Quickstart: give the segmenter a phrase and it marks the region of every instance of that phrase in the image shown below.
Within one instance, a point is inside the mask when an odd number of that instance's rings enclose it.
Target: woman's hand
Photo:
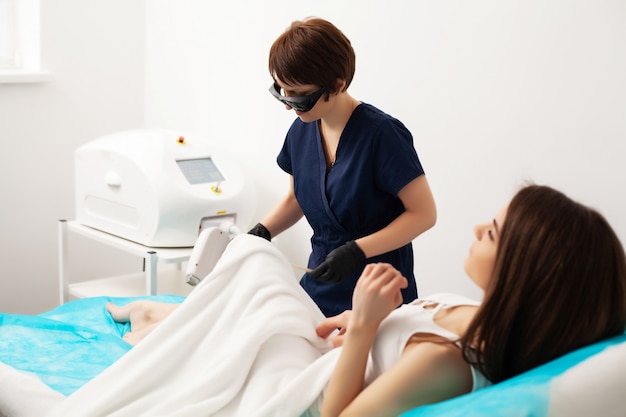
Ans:
[[[326,318],[320,323],[316,329],[316,332],[318,336],[325,339],[332,335],[337,330],[337,334],[331,338],[334,347],[343,346],[344,335],[347,329],[351,314],[351,310],[347,310],[338,315]]]
[[[379,263],[367,265],[357,283],[353,296],[353,308],[357,309],[356,316],[359,325],[377,327],[385,317],[402,303],[403,299],[400,290],[407,287],[408,281],[391,264]],[[331,340],[335,348],[343,345],[344,336],[352,319],[353,311],[347,310],[340,314],[327,318],[320,323],[316,329],[317,335],[325,339],[337,331]]]
[[[350,318],[350,325],[366,326],[367,327],[373,326],[377,327],[384,318],[401,304],[403,300],[401,289],[408,287],[408,280],[396,269],[391,265],[386,263],[368,264],[358,281],[353,294],[353,307],[352,314]]]

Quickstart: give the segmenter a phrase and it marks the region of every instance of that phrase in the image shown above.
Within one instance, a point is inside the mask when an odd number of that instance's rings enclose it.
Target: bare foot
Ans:
[[[111,314],[115,322],[122,323],[126,323],[130,322],[130,331],[123,336],[123,340],[134,346],[151,332],[155,327],[178,307],[178,304],[165,303],[161,303],[148,300],[137,300],[123,306],[118,306],[110,302],[106,306],[107,311]]]

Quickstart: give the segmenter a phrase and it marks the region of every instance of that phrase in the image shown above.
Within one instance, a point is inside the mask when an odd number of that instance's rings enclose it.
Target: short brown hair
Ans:
[[[327,89],[327,94],[337,93],[337,79],[346,80],[344,90],[348,88],[353,78],[355,70],[355,53],[348,38],[336,27],[331,23],[321,18],[309,18],[299,21],[295,21],[290,26],[272,45],[269,55],[269,71],[273,78],[292,84],[314,84]]]

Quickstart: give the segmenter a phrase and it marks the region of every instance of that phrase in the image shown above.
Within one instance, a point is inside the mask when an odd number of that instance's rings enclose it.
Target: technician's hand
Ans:
[[[408,286],[408,280],[396,269],[392,265],[384,263],[377,263],[375,264],[368,264],[357,282],[353,295],[353,306],[350,325],[357,324],[367,326],[376,326],[395,309],[402,304],[403,300],[401,290]]]
[[[271,235],[269,231],[263,224],[259,223],[257,223],[254,227],[250,229],[247,233],[250,234],[260,237],[261,237],[269,241],[271,241]]]
[[[364,253],[354,241],[350,241],[330,252],[323,263],[319,265],[316,269],[309,273],[310,277],[319,281],[326,282],[337,283],[348,277],[354,270],[365,262],[366,258]]]

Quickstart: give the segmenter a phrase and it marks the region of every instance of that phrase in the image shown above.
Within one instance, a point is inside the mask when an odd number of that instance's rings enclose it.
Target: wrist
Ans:
[[[362,244],[356,241],[358,240],[353,240],[355,241],[351,241],[355,246],[355,252],[357,248],[365,261],[368,257],[365,252],[365,251],[361,245]]]
[[[366,261],[366,256],[364,252],[354,240],[346,242],[345,246],[348,248],[351,258],[356,265],[360,265]]]
[[[380,321],[373,321],[369,320],[361,319],[354,314],[350,317],[350,321],[347,327],[346,337],[350,334],[352,334],[354,338],[365,339],[373,338],[376,334],[380,325]]]
[[[344,336],[343,344],[344,348],[346,345],[355,347],[356,346],[362,349],[369,351],[373,343],[377,333],[378,326],[364,325],[360,326],[356,325],[354,327],[350,326],[348,327]]]
[[[266,239],[266,240],[271,241],[271,234],[267,228],[261,223],[259,222],[252,228],[248,231],[248,234],[250,234]]]

